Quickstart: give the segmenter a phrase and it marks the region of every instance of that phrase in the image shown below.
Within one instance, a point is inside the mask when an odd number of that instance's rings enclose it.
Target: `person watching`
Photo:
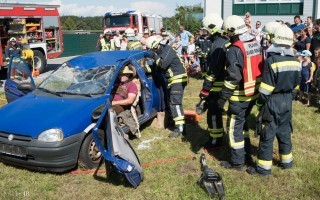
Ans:
[[[289,27],[291,28],[293,32],[295,32],[299,31],[304,28],[304,24],[301,23],[301,19],[299,15],[296,15],[294,18],[294,24],[293,24]]]

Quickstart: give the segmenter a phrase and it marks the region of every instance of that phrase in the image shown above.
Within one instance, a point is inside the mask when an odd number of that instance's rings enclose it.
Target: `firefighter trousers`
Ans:
[[[183,83],[175,83],[171,85],[168,89],[168,100],[170,109],[170,113],[172,117],[175,124],[175,127],[179,128],[180,133],[181,132],[183,131],[183,127],[185,123],[184,111],[183,110],[182,103],[183,99],[184,89],[186,85],[186,82],[181,82]]]
[[[255,104],[255,100],[251,101],[247,101],[241,102],[233,101],[229,101],[229,105],[227,113],[228,116],[227,121],[227,128],[229,139],[229,143],[231,151],[231,157],[230,159],[231,163],[236,165],[245,163],[245,159],[251,157],[251,147],[249,135],[249,130],[247,122],[247,119],[252,109]]]
[[[273,153],[273,145],[274,139],[276,136],[279,145],[280,163],[279,165],[284,168],[291,168],[293,160],[292,153],[292,143],[291,139],[292,127],[292,93],[285,93],[283,94],[274,94],[270,96],[269,100],[266,104],[267,108],[264,112],[262,116],[262,120],[264,127],[261,132],[260,137],[260,141],[258,153],[257,168],[257,172],[264,174],[270,174],[272,165]]]
[[[208,130],[212,139],[216,139],[220,138],[220,140],[223,136],[224,131],[223,126],[222,112],[221,109],[218,108],[217,101],[219,97],[219,93],[217,92],[210,92],[209,96],[207,100],[208,111],[207,112],[207,118]]]

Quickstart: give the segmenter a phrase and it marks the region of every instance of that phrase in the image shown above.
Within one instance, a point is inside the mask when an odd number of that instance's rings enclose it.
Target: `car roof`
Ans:
[[[82,55],[72,59],[67,62],[71,67],[78,68],[79,70],[83,70],[93,68],[100,66],[110,66],[114,65],[117,61],[125,59],[129,58],[127,57],[132,57],[136,59],[143,57],[145,51],[139,50],[129,50],[127,51],[106,51],[90,53]]]

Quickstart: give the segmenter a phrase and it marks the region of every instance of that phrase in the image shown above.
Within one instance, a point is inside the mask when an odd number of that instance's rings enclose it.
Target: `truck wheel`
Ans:
[[[93,136],[91,132],[84,140],[80,149],[78,161],[78,165],[80,168],[91,169],[98,167],[99,164],[102,157],[102,155],[99,151],[93,138]],[[104,131],[102,130],[98,130],[98,133],[99,137],[103,144],[104,144]]]
[[[41,74],[44,70],[46,63],[46,59],[43,53],[38,50],[33,50],[34,54],[34,67],[40,70],[39,71]]]

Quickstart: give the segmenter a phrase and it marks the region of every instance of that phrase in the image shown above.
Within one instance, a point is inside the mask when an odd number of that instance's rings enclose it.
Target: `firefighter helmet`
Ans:
[[[160,44],[160,43],[163,39],[162,37],[156,36],[153,36],[149,37],[146,41],[146,47],[149,49],[153,49],[157,48],[158,44]]]
[[[209,32],[209,33],[213,34],[221,30],[223,23],[223,21],[221,17],[217,14],[209,14],[211,15],[207,15],[202,21],[203,24],[206,30],[207,29]]]
[[[9,41],[10,42],[17,42],[16,38],[15,37],[11,37]]]
[[[240,35],[246,32],[247,31],[247,27],[243,19],[240,17],[236,15],[232,15],[228,17],[224,20],[224,26],[223,24],[224,30],[228,36],[239,35]]]
[[[293,32],[289,27],[285,25],[281,25],[275,29],[273,43],[278,44],[276,45],[280,45],[291,46],[293,43]]]
[[[135,37],[135,31],[131,28],[127,28],[125,31],[126,36],[129,37]]]
[[[263,30],[265,32],[269,34],[269,35],[273,35],[275,31],[275,29],[281,25],[279,22],[271,21],[273,22],[268,22],[265,26]]]

